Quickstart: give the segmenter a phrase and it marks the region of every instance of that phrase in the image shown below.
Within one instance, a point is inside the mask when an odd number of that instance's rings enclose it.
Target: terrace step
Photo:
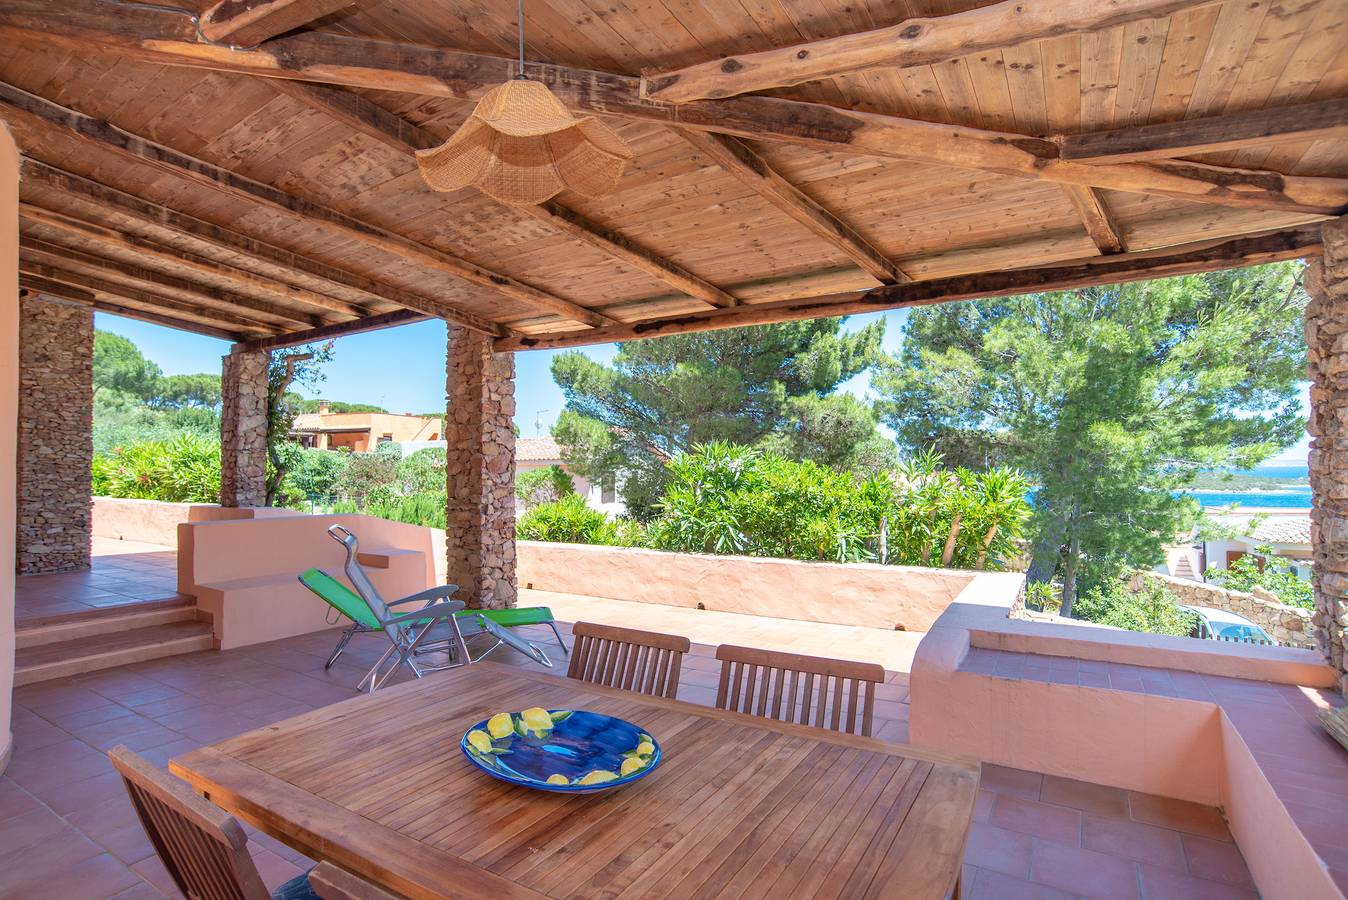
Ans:
[[[37,619],[20,619],[16,624],[16,649],[21,650],[44,645],[126,631],[147,626],[196,621],[200,617],[193,598],[185,595],[175,597]]]
[[[16,651],[15,686],[19,686],[164,657],[212,649],[215,645],[210,622],[193,620],[150,625],[39,645]],[[194,614],[196,608],[188,607]]]

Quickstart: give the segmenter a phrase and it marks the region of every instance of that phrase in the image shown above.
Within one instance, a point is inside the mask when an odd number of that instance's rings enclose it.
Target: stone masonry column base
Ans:
[[[266,505],[267,372],[270,354],[265,351],[243,351],[237,348],[223,358],[222,370],[221,449],[221,505],[227,507],[258,507]]]

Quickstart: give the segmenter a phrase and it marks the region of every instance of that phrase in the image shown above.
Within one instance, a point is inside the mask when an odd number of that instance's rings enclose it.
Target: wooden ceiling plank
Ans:
[[[1126,248],[1121,231],[1110,212],[1102,192],[1094,188],[1074,185],[1064,185],[1064,191],[1076,209],[1088,233],[1102,255],[1109,255],[1125,252]]]
[[[1318,102],[1246,111],[1211,117],[1143,125],[1101,132],[1067,135],[1060,138],[1063,158],[1091,164],[1105,164],[1142,162],[1320,139],[1348,135],[1348,97]]]
[[[620,322],[532,286],[314,202],[116,128],[109,123],[52,102],[8,84],[0,83],[0,110],[6,117],[57,129],[122,158],[150,164],[160,170],[235,197],[257,203],[306,222],[336,230],[357,241],[502,294],[530,306],[551,311],[588,326],[614,325]]]
[[[83,273],[74,272],[34,260],[20,253],[20,274],[38,277],[117,298],[127,304],[149,307],[151,311],[162,312],[210,326],[255,337],[263,337],[278,333],[283,329],[231,319],[217,310],[203,307]]]
[[[1321,250],[1321,225],[1313,224],[1267,234],[1169,247],[1163,250],[1120,254],[1039,267],[977,273],[879,287],[864,292],[826,295],[806,299],[746,305],[737,308],[648,320],[616,328],[497,339],[497,351],[563,348],[752,325],[859,314],[946,302],[1120,283],[1240,267],[1320,254]]]
[[[1062,159],[1055,141],[766,96],[745,96],[677,105],[641,99],[639,78],[557,65],[528,64],[528,76],[544,83],[572,109],[740,136],[1057,182],[1177,198],[1220,205],[1336,215],[1348,207],[1348,179],[1292,175],[1187,162],[1128,163],[1089,165]],[[92,0],[66,0],[55,9],[44,0],[6,0],[0,11],[0,32],[25,40],[60,40],[80,47],[92,43],[152,62],[474,101],[517,74],[517,63],[505,58],[321,32],[307,32],[276,39],[255,50],[236,51],[199,44],[189,23],[176,14],[141,6],[103,4]]]
[[[220,0],[200,15],[199,26],[202,36],[209,41],[244,47],[249,47],[300,27],[353,4],[356,0]]]
[[[244,350],[268,350],[320,341],[324,341],[339,337],[424,321],[432,317],[410,310],[397,310],[364,318],[359,320],[328,325],[302,331],[249,341]]]
[[[541,204],[501,205],[545,223],[575,240],[587,244],[696,298],[718,307],[734,306],[739,302],[734,296],[621,234],[592,222],[579,213],[554,200]],[[409,154],[440,145],[442,141],[424,129],[350,91],[328,86],[277,80],[278,89],[330,114],[353,129],[372,137],[401,152]]]
[[[54,167],[26,156],[22,163],[22,180],[43,185],[71,198],[88,203],[151,226],[173,230],[201,243],[364,293],[377,299],[443,319],[484,334],[500,336],[503,330],[496,324],[440,302],[361,275],[321,263],[311,258],[253,238]]]
[[[73,216],[25,201],[20,204],[21,218],[105,245],[113,246],[160,262],[186,267],[200,273],[228,280],[245,288],[251,288],[284,297],[291,302],[317,308],[338,319],[358,318],[369,314],[368,310],[341,300],[219,262],[138,236],[98,225]]]
[[[1116,0],[1107,4],[1094,0],[1004,0],[998,3],[942,16],[910,18],[891,26],[756,52],[732,56],[642,76],[641,97],[677,103],[706,99],[720,99],[746,93],[785,87],[879,67],[905,68],[935,64],[977,53],[1016,47],[1046,38],[1097,31],[1144,19],[1161,18],[1214,0]]]

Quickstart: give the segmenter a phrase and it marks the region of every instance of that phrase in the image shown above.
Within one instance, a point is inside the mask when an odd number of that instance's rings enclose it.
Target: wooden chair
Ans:
[[[328,862],[324,861],[309,872],[308,879],[315,893],[323,900],[402,900],[401,895],[392,893]]]
[[[267,890],[248,851],[247,835],[237,820],[198,795],[183,782],[121,745],[108,752],[112,763],[121,774],[132,803],[146,833],[176,885],[185,896],[207,900],[270,900],[274,897],[312,896],[302,874],[279,888],[275,895]]]
[[[650,695],[674,698],[678,692],[682,656],[690,650],[690,641],[685,637],[583,622],[573,625],[573,644],[567,675],[575,679]]]
[[[876,664],[811,656],[721,644],[715,655],[722,663],[716,703],[717,708],[865,736],[871,736],[876,685],[883,683],[885,676],[884,668]]]

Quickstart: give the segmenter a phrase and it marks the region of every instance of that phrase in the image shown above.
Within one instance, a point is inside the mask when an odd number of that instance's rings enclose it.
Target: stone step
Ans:
[[[194,598],[184,595],[169,598],[38,619],[19,620],[16,624],[16,649],[18,650],[156,625],[196,621],[199,617]]]
[[[202,621],[182,621],[166,624],[152,625],[29,647],[15,653],[15,687],[163,657],[212,649],[214,642],[211,623]]]

